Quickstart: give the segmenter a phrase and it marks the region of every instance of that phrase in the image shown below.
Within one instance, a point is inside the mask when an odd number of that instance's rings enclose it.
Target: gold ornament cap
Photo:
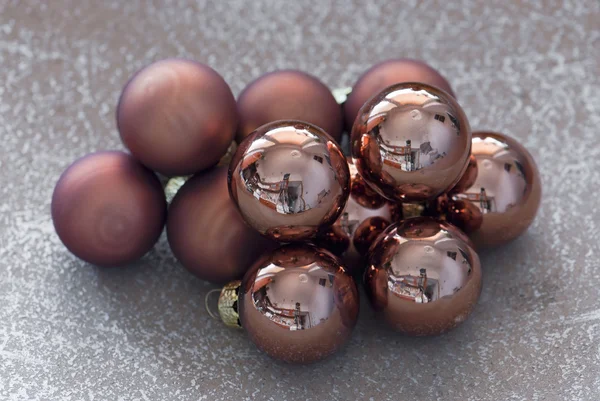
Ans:
[[[232,141],[228,148],[226,152],[221,158],[218,163],[218,166],[228,166],[231,160],[237,149],[237,143],[234,141]]]
[[[220,319],[226,325],[230,327],[241,328],[241,324],[239,319],[238,306],[239,291],[241,284],[241,280],[236,280],[225,285],[220,291],[220,293],[217,306]],[[211,294],[220,290],[213,290],[208,293],[206,297],[206,308],[208,312],[212,317],[216,318],[208,306],[208,299]]]
[[[170,178],[164,187],[165,197],[168,205],[170,205],[174,198],[177,193],[181,188],[193,175],[187,175],[185,176],[179,176]]]
[[[401,204],[402,208],[402,213],[403,219],[406,219],[414,217],[422,217],[425,211],[425,206],[421,203],[403,203]]]
[[[352,87],[341,87],[343,88],[338,88],[334,89],[331,91],[337,103],[341,105],[345,103],[348,97],[352,91]]]

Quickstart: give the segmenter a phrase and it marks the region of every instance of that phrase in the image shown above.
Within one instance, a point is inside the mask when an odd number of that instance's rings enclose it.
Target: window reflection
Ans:
[[[261,160],[257,160],[242,169],[241,173],[247,190],[264,205],[280,213],[288,214],[297,213],[311,209],[304,198],[304,186],[302,180],[290,180],[291,173],[286,172],[280,181],[271,182],[261,178],[259,171]],[[324,197],[327,194],[319,194]]]
[[[332,308],[334,307],[331,295],[335,275],[319,268],[312,269],[306,268],[300,268],[296,269],[290,268],[272,271],[267,268],[260,271],[256,278],[253,289],[253,301],[258,310],[269,319],[278,325],[292,331],[308,329],[315,326],[328,317]],[[297,290],[300,286],[304,287],[302,292]]]
[[[514,152],[506,150],[504,146],[500,147],[493,138],[485,141],[475,138],[473,142],[474,152],[478,153],[477,160],[478,174],[474,184],[463,192],[454,196],[454,199],[467,200],[477,207],[483,214],[490,213],[502,213],[518,205],[527,192],[528,187],[523,167]]]
[[[467,200],[474,204],[478,206],[479,209],[483,214],[492,212],[496,210],[495,197],[493,196],[489,196],[484,188],[480,188],[479,192],[471,192],[458,195],[454,197],[457,199]]]
[[[395,109],[386,113],[372,113],[369,121],[377,121],[377,124],[371,124],[371,130],[378,142],[381,153],[383,163],[392,167],[409,172],[419,170],[431,165],[447,155],[447,151],[452,148],[453,139],[460,135],[460,128],[456,118],[448,111],[448,106],[441,103],[437,100],[429,100],[422,104],[398,104]],[[451,133],[455,135],[447,135]]]
[[[400,298],[418,303],[427,303],[440,298],[440,291],[439,280],[431,278],[427,276],[427,269],[423,268],[419,270],[419,276],[409,275],[411,274],[393,277],[391,275],[388,283],[389,288]]]
[[[313,208],[324,201],[331,192],[327,185],[326,179],[336,178],[329,156],[322,141],[314,135],[295,131],[291,133],[286,132],[277,134],[287,141],[284,145],[276,135],[268,135],[260,139],[260,147],[253,145],[253,152],[248,155],[241,166],[240,173],[246,189],[250,193],[264,205],[282,214],[293,214],[303,212]],[[280,171],[280,166],[289,169],[289,171]],[[282,144],[275,149],[274,144]]]

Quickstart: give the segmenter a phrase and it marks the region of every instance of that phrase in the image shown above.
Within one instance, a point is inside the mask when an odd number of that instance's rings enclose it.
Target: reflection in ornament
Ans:
[[[451,193],[445,198],[438,200],[438,209],[445,214],[446,219],[466,232],[478,246],[494,246],[508,242],[524,232],[534,219],[541,199],[541,184],[536,165],[528,151],[515,140],[503,134],[486,132],[474,132],[472,143],[472,156],[476,162],[470,186]]]
[[[358,292],[354,281],[339,260],[328,251],[305,244],[293,244],[284,246],[266,254],[246,273],[239,290],[239,313],[241,325],[247,332],[253,342],[261,349],[275,358],[294,363],[308,363],[322,359],[333,353],[348,340],[358,317]]]
[[[255,307],[272,321],[282,327],[286,327],[292,330],[302,330],[310,328],[322,321],[330,314],[333,307],[333,300],[319,296],[319,287],[328,288],[333,288],[334,275],[325,271],[316,269],[305,272],[301,270],[295,271],[291,269],[284,271],[280,269],[264,269],[256,276],[256,284],[253,299]],[[314,288],[309,292],[303,292],[296,296],[289,294],[285,297],[281,297],[278,286],[285,286],[289,289],[291,284],[295,287]]]
[[[369,251],[369,263],[364,278],[365,289],[373,307],[381,313],[386,321],[398,331],[411,335],[432,335],[439,334],[451,329],[464,320],[471,312],[480,294],[481,286],[481,269],[479,259],[465,234],[450,224],[428,217],[419,217],[404,220],[389,227],[375,242]]]
[[[317,127],[306,123],[291,121],[280,121],[262,126],[241,144],[230,164],[229,179],[230,193],[245,220],[262,234],[280,241],[300,241],[313,237],[321,226],[332,224],[341,212],[347,199],[349,188],[349,177],[348,168],[342,153],[330,137]]]
[[[352,130],[352,157],[362,177],[382,196],[400,202],[418,202],[431,200],[453,187],[458,181],[468,162],[471,143],[471,132],[466,116],[454,98],[442,91],[424,84],[405,83],[388,87],[365,104],[359,113]]]
[[[349,198],[343,211],[340,216],[332,226],[323,228],[319,233],[315,241],[318,245],[328,249],[342,258],[353,276],[357,277],[361,275],[364,269],[365,263],[364,257],[370,245],[387,226],[400,219],[400,207],[382,197],[370,188],[360,176],[352,160],[348,158],[348,164],[351,180]]]

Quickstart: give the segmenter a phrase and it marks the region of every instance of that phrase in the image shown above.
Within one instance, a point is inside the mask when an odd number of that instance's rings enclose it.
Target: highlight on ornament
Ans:
[[[472,131],[467,116],[446,78],[426,63],[410,59],[395,59],[378,63],[358,78],[352,89],[331,91],[315,76],[296,70],[271,71],[249,83],[236,100],[224,79],[211,67],[191,60],[165,59],[142,68],[126,82],[116,107],[116,126],[127,151],[100,151],[77,159],[59,178],[52,197],[51,212],[57,235],[71,253],[86,262],[102,267],[125,266],[148,254],[166,226],[167,242],[180,265],[198,278],[224,286],[205,295],[207,314],[219,317],[226,326],[243,328],[252,342],[267,355],[281,361],[303,364],[319,361],[335,353],[349,341],[359,316],[358,284],[362,284],[373,313],[401,336],[441,335],[465,322],[475,309],[482,287],[482,267],[477,253],[506,244],[524,234],[535,218],[542,196],[540,175],[532,155],[511,135],[487,130]],[[344,153],[340,144],[350,142],[350,152]],[[210,296],[216,291],[220,294],[213,306]]]

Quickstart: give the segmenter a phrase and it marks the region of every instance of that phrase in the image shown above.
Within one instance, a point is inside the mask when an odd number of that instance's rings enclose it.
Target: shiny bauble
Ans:
[[[542,193],[540,175],[534,160],[528,151],[514,139],[501,133],[485,132],[474,132],[472,142],[472,155],[476,160],[477,165],[475,177],[471,185],[459,191],[450,193],[446,202],[441,208],[446,213],[446,219],[466,232],[478,248],[502,245],[514,239],[526,231],[534,219],[539,207]]]
[[[268,123],[279,120],[298,120],[307,122],[318,126],[339,142],[341,137],[343,126],[342,110],[327,86],[315,77],[301,71],[291,70],[282,70],[265,74],[249,84],[239,96],[237,102],[240,121],[236,139],[239,143],[247,136],[261,126]]]
[[[364,258],[371,244],[383,230],[392,223],[400,219],[401,211],[400,207],[382,197],[371,189],[360,176],[351,159],[347,158],[350,172],[351,187],[350,195],[343,212],[333,225],[320,231],[315,241],[320,246],[327,249],[341,257],[351,274],[355,277],[361,276],[365,265]]]
[[[448,82],[440,73],[430,66],[422,61],[410,59],[392,59],[376,64],[360,76],[354,85],[344,105],[344,118],[347,129],[351,129],[360,108],[370,99],[381,91],[388,87],[399,83],[410,82],[418,82],[430,85],[443,90],[452,96],[455,96]]]
[[[284,242],[302,241],[314,237],[321,227],[333,224],[344,208],[349,192],[349,170],[345,159],[337,144],[322,130],[314,125],[297,121],[281,121],[264,125],[241,143],[229,166],[229,188],[231,196],[248,224],[267,237]]]
[[[373,307],[392,328],[407,335],[416,336],[424,336],[441,334],[455,327],[466,319],[472,311],[480,295],[482,282],[482,273],[479,259],[465,234],[451,224],[427,217],[418,217],[405,220],[388,228],[373,245],[369,252],[369,263],[365,272],[364,283],[367,294]]]
[[[241,278],[256,259],[266,251],[274,249],[278,244],[263,237],[250,227],[246,225],[229,195],[227,184],[227,167],[217,167],[198,174],[187,180],[177,192],[169,207],[167,222],[167,234],[169,243],[174,255],[184,267],[203,280],[221,284]]]
[[[286,362],[303,364],[315,362],[331,355],[348,341],[357,320],[359,308],[359,296],[354,280],[347,272],[338,259],[327,251],[307,245],[286,245],[262,257],[246,274],[240,287],[238,304],[240,323],[257,347],[272,357]]]
[[[190,175],[215,165],[226,152],[234,137],[237,126],[237,113],[235,99],[228,85],[218,73],[204,64],[180,59],[167,59],[149,65],[135,74],[125,86],[121,95],[117,110],[117,125],[123,142],[135,157],[149,168],[167,176]]]
[[[428,85],[413,83],[405,83],[389,87],[367,102],[360,111],[352,130],[351,145],[354,162],[361,176],[377,191],[383,196],[397,202],[416,202],[430,200],[447,191],[457,183],[467,167],[471,145],[471,132],[469,123],[463,111],[454,98],[442,91]]]
[[[76,256],[89,263],[107,267],[125,265],[139,259],[151,249],[161,234],[166,216],[166,202],[162,187],[156,175],[136,161],[131,155],[117,151],[105,151],[90,154],[79,159],[68,167],[57,182],[52,198],[51,211],[54,226],[59,237],[66,247]]]

